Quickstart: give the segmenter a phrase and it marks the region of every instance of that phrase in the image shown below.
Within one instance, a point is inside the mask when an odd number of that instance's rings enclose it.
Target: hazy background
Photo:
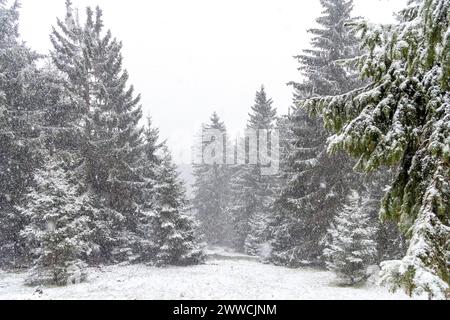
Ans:
[[[162,138],[166,138],[178,164],[189,163],[191,159],[190,150],[194,134],[202,122],[206,122],[213,111],[217,111],[226,123],[231,132],[236,133],[244,128],[250,107],[253,103],[255,92],[263,83],[281,113],[286,113],[292,99],[292,89],[285,84],[292,80],[299,80],[298,66],[293,57],[309,46],[309,36],[306,30],[315,26],[315,20],[320,14],[321,9],[319,0],[169,0],[73,0],[73,4],[81,9],[88,5],[100,5],[104,12],[105,25],[112,30],[114,36],[123,41],[124,66],[129,71],[131,83],[142,96],[142,103],[145,113],[152,116],[155,125],[159,127]],[[49,34],[58,17],[64,17],[65,11],[64,0],[21,0],[21,36],[33,49],[46,54],[50,47]],[[405,6],[406,0],[355,0],[355,15],[364,16],[374,22],[393,22],[393,13]]]

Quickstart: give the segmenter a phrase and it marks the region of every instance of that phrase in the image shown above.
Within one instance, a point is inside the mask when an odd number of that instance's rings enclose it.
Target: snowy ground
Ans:
[[[384,288],[369,285],[362,288],[344,288],[333,285],[334,277],[332,273],[305,269],[295,270],[259,263],[246,256],[210,252],[210,259],[203,265],[185,268],[177,268],[159,269],[141,265],[133,266],[116,266],[101,268],[96,268],[89,270],[90,277],[87,283],[61,288],[42,288],[43,294],[36,293],[37,288],[31,288],[23,285],[26,274],[6,273],[0,273],[0,299],[74,299],[133,299],[143,300],[151,299],[174,300],[197,299],[201,300],[210,299],[241,300],[275,300],[286,299],[293,300],[306,299],[340,299],[376,300],[409,299],[403,293],[391,294]]]

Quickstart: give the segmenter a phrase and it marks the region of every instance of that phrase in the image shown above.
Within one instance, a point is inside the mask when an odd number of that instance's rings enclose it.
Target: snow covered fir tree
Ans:
[[[66,88],[67,98],[73,101],[72,110],[78,113],[73,120],[73,125],[79,125],[77,147],[81,156],[80,167],[83,172],[83,182],[103,206],[99,211],[100,218],[96,227],[98,243],[102,258],[110,260],[125,260],[124,251],[130,253],[129,242],[133,240],[134,217],[138,205],[134,197],[138,190],[139,178],[136,172],[142,145],[142,129],[137,126],[142,115],[138,97],[133,97],[133,87],[126,88],[128,77],[127,71],[122,71],[121,45],[109,32],[103,33],[102,11],[98,8],[94,11],[87,7],[85,25],[81,26],[73,11],[71,3],[67,1],[67,13],[64,21],[58,20],[58,26],[60,30],[54,29],[51,38],[54,48],[51,54],[54,62],[59,70],[67,79],[64,84]]]
[[[365,203],[366,199],[355,191],[352,191],[348,197],[346,205],[342,209],[335,217],[331,227],[328,231],[328,238],[324,252],[327,268],[335,272],[338,276],[341,285],[354,285],[366,280],[367,274],[367,267],[374,262],[377,252],[377,245],[375,241],[375,237],[377,230],[366,208]]]
[[[242,149],[246,150],[245,160],[247,164],[235,166],[232,176],[230,186],[231,193],[229,207],[229,213],[233,221],[236,230],[235,247],[239,250],[255,256],[261,255],[262,246],[269,241],[268,228],[268,222],[271,215],[272,206],[275,197],[274,190],[277,186],[275,176],[267,176],[262,173],[263,162],[261,158],[263,151],[262,141],[271,141],[267,138],[263,139],[263,135],[271,136],[271,131],[275,129],[277,119],[276,114],[272,99],[268,98],[264,86],[256,93],[255,103],[252,107],[247,126],[247,128],[256,134],[255,147],[251,147],[247,136],[244,141],[240,141],[243,145]],[[257,161],[253,163],[252,159]]]
[[[232,226],[230,218],[226,210],[228,206],[230,170],[226,163],[227,155],[226,145],[227,141],[226,129],[224,124],[215,112],[210,119],[210,123],[203,125],[199,142],[200,148],[199,159],[201,163],[194,164],[194,172],[195,182],[193,186],[193,190],[194,196],[192,202],[197,217],[201,224],[205,239],[210,245],[231,245],[232,235]],[[220,138],[223,141],[215,141]],[[217,143],[217,149],[213,144]]]
[[[161,164],[157,172],[158,184],[155,188],[157,208],[151,222],[151,234],[154,239],[153,241],[156,245],[157,251],[155,259],[155,263],[159,266],[172,265],[180,266],[194,264],[201,262],[204,258],[197,225],[194,220],[185,213],[187,202],[183,185],[178,180],[178,174],[167,147],[162,148]]]
[[[284,299],[448,299],[450,295],[450,0],[409,0],[388,24],[374,24],[372,12],[358,19],[363,0],[317,0],[317,4],[301,4],[312,23],[309,30],[292,30],[302,15],[287,15],[283,8],[296,8],[297,4],[260,4],[277,10],[270,25],[266,19],[249,18],[252,29],[226,27],[227,37],[211,27],[218,41],[207,41],[208,51],[200,47],[206,34],[172,19],[175,33],[166,25],[145,39],[137,36],[142,26],[161,25],[160,19],[139,20],[139,29],[121,27],[130,17],[121,12],[118,18],[105,1],[103,10],[98,7],[77,8],[70,0],[61,1],[62,17],[45,22],[50,32],[47,47],[24,35],[45,21],[30,20],[30,0],[21,2],[0,0],[0,299],[122,298],[131,299]],[[281,84],[293,75],[285,75],[281,58],[298,64],[298,80]],[[236,54],[221,49],[229,41],[245,51],[253,47],[259,51]],[[183,13],[192,22],[191,10],[207,7],[191,2]],[[188,147],[194,151],[192,164],[185,158]],[[238,42],[251,31],[253,41]],[[192,142],[189,130],[201,130]],[[202,49],[201,58],[195,56],[193,46]],[[294,60],[286,48],[300,52]],[[402,7],[386,1],[386,8]],[[213,28],[218,22],[206,15]],[[138,14],[136,3],[130,12]],[[293,20],[278,23],[280,17]]]
[[[285,159],[288,178],[281,196],[277,201],[277,211],[282,213],[273,229],[274,241],[273,245],[272,260],[278,264],[293,266],[308,264],[318,265],[323,264],[322,257],[324,242],[331,221],[343,205],[352,185],[358,185],[358,175],[353,172],[351,160],[343,155],[329,156],[326,151],[326,143],[329,133],[323,126],[322,120],[312,118],[301,109],[295,107],[291,116],[291,148]],[[304,80],[300,83],[293,83],[296,101],[311,97],[337,94],[346,92],[360,85],[355,72],[338,64],[339,60],[353,58],[358,52],[358,43],[345,24],[351,21],[352,1],[340,0],[322,0],[323,14],[317,21],[320,27],[308,31],[312,34],[312,49],[304,50],[303,54],[297,57]]]
[[[28,250],[33,261],[33,267],[27,281],[30,285],[43,284],[50,284],[63,285],[77,283],[84,281],[86,277],[85,270],[86,265],[83,261],[92,249],[89,245],[89,240],[91,236],[91,231],[89,227],[90,219],[89,215],[90,207],[85,195],[81,194],[74,182],[75,177],[70,174],[70,170],[64,162],[53,156],[47,160],[43,168],[36,171],[34,179],[34,185],[30,190],[27,196],[26,206],[21,209],[22,213],[29,222],[21,234],[26,240]]]

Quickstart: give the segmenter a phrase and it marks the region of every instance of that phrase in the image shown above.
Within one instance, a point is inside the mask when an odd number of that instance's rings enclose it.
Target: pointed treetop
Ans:
[[[315,20],[319,26],[308,30],[308,32],[312,34],[311,49],[303,50],[302,54],[295,57],[300,63],[299,71],[302,73],[304,80],[300,83],[290,82],[296,91],[295,96],[296,100],[299,100],[315,96],[324,96],[344,93],[352,90],[360,85],[358,77],[352,71],[337,62],[346,59],[351,59],[359,55],[359,48],[357,40],[347,24],[355,21],[351,14],[353,9],[353,0],[320,0],[323,7],[322,16]]]
[[[159,129],[154,127],[153,126],[151,116],[147,117],[147,124],[145,128],[144,133],[146,143],[148,151],[151,154],[147,154],[147,157],[151,157],[154,161],[156,151],[163,147],[165,143],[165,141],[161,143],[159,143]]]
[[[226,131],[226,128],[224,122],[222,121],[221,120],[217,113],[218,112],[214,112],[211,117],[210,120],[210,124],[206,126],[206,129],[214,129],[222,131]]]
[[[256,92],[255,104],[252,108],[252,112],[249,114],[250,118],[248,124],[248,128],[255,129],[271,129],[273,126],[276,119],[277,111],[272,105],[273,103],[272,99],[268,99],[267,96],[264,85],[262,85],[260,91]]]

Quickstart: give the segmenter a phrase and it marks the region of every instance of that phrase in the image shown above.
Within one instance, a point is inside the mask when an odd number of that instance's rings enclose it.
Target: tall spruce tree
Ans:
[[[226,163],[226,156],[225,143],[227,143],[226,130],[225,126],[216,113],[214,113],[211,118],[209,124],[203,126],[202,131],[202,136],[206,134],[210,130],[214,130],[221,135],[220,139],[222,139],[224,150],[214,150],[223,155],[222,160],[218,163],[210,163],[194,164],[194,172],[195,182],[193,186],[194,190],[193,207],[200,222],[207,242],[213,245],[231,245],[231,224],[227,209],[228,204],[230,171]],[[206,156],[215,156],[204,154],[206,146],[216,141],[208,141],[210,142],[201,141],[202,160]]]
[[[327,127],[336,133],[330,144],[330,150],[343,149],[359,160],[359,167],[369,172],[383,165],[400,167],[396,179],[384,197],[381,213],[383,217],[400,223],[401,228],[409,239],[409,246],[405,257],[401,260],[386,262],[382,266],[384,271],[383,280],[391,284],[394,290],[404,286],[409,294],[428,293],[431,298],[445,298],[449,289],[449,272],[447,262],[447,254],[450,235],[450,168],[449,164],[450,154],[450,35],[448,31],[450,24],[450,2],[446,0],[412,0],[398,15],[399,23],[392,25],[372,25],[365,22],[355,23],[354,27],[360,37],[360,42],[367,51],[358,61],[360,73],[369,80],[369,84],[363,88],[335,97],[318,98],[299,103],[303,108],[315,114],[323,115]]]
[[[353,0],[319,0],[323,8],[322,15],[316,21],[320,28],[313,28],[308,31],[312,34],[311,49],[304,50],[302,54],[296,57],[300,65],[299,71],[303,74],[305,80],[300,83],[291,82],[291,84],[295,89],[295,97],[300,100],[306,97],[323,96],[338,94],[349,91],[360,85],[360,81],[355,71],[348,67],[339,63],[342,59],[352,58],[358,55],[359,49],[357,41],[355,37],[345,25],[355,20],[352,18]]]
[[[240,250],[252,255],[260,255],[261,246],[265,244],[269,239],[269,220],[271,216],[272,205],[274,200],[274,191],[277,186],[276,176],[264,176],[262,173],[262,165],[259,152],[261,147],[260,142],[262,138],[260,135],[266,130],[268,135],[275,129],[277,119],[276,116],[276,110],[273,106],[273,101],[268,98],[264,86],[256,94],[255,103],[250,114],[247,129],[257,132],[257,148],[249,146],[247,142],[244,142],[247,155],[246,160],[247,164],[239,166],[233,174],[231,181],[231,197],[229,210],[237,233],[235,240],[235,246]],[[249,163],[251,158],[258,159],[257,163]],[[250,155],[250,152],[257,152],[259,155]]]
[[[273,263],[287,265],[283,262],[290,260],[289,259],[277,257],[276,255],[282,252],[283,248],[290,247],[285,241],[289,241],[288,239],[291,233],[281,227],[282,226],[288,226],[285,219],[289,219],[287,212],[279,199],[281,198],[282,193],[293,174],[290,169],[289,164],[289,155],[291,154],[295,141],[295,137],[293,133],[293,127],[294,123],[292,120],[291,107],[288,114],[280,117],[277,122],[277,130],[279,130],[280,138],[280,148],[279,152],[280,158],[280,170],[276,178],[277,186],[273,191],[277,195],[274,202],[271,216],[269,220],[269,226],[268,230],[270,239],[270,248],[265,259]]]
[[[249,174],[247,178],[254,183],[254,204],[249,217],[249,230],[245,243],[245,249],[248,254],[261,256],[265,255],[263,245],[267,243],[269,239],[269,223],[273,207],[275,197],[275,193],[278,186],[276,176],[264,176],[261,171],[262,167],[261,157],[264,156],[259,152],[261,151],[264,131],[259,130],[267,130],[268,136],[272,130],[276,130],[277,116],[276,108],[274,108],[272,99],[268,98],[264,86],[256,94],[255,104],[252,108],[252,112],[249,114],[250,118],[246,129],[257,130],[257,155],[258,163],[255,165],[249,163]]]
[[[299,108],[294,108],[291,118],[293,123],[290,127],[293,143],[287,161],[287,173],[290,177],[276,205],[280,217],[276,218],[279,225],[273,231],[274,236],[272,260],[277,263],[293,266],[301,264],[322,264],[321,258],[326,234],[333,217],[342,206],[351,187],[358,179],[352,170],[352,162],[342,154],[330,158],[326,151],[326,142],[329,135],[321,120],[312,118]],[[345,23],[352,21],[351,13],[353,6],[352,0],[321,0],[323,15],[316,20],[320,27],[308,31],[313,34],[312,49],[304,50],[303,54],[297,57],[305,80],[300,83],[291,83],[295,89],[295,101],[315,96],[324,96],[347,92],[359,85],[355,73],[349,68],[338,63],[341,59],[352,58],[358,53],[357,41],[345,26]]]
[[[100,247],[101,256],[109,260],[124,260],[133,256],[130,242],[134,242],[134,233],[137,229],[136,214],[139,208],[136,200],[141,182],[137,168],[142,152],[142,130],[138,125],[142,115],[139,98],[134,96],[133,87],[127,88],[128,74],[122,68],[121,43],[114,39],[109,31],[103,33],[102,11],[98,8],[94,11],[88,7],[86,11],[87,16],[85,24],[81,25],[74,13],[71,2],[66,1],[67,12],[64,21],[58,20],[58,30],[54,27],[51,39],[54,47],[52,57],[55,64],[66,79],[66,93],[79,117],[73,122],[79,131],[78,147],[83,160],[81,170],[86,186],[95,196],[101,208],[98,212],[100,216],[94,219],[95,227],[98,231],[96,237]]]

